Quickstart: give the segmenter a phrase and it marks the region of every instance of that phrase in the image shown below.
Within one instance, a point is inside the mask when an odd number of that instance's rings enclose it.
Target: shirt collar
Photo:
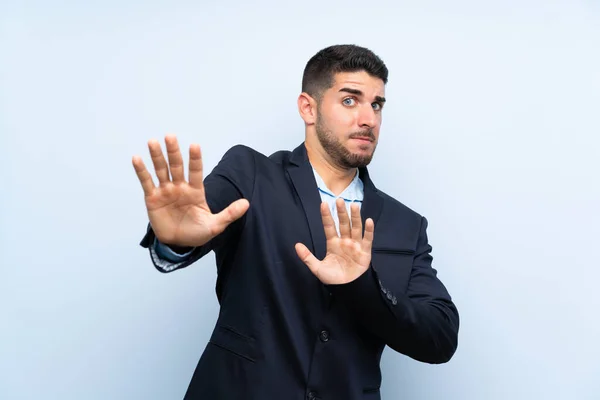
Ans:
[[[323,180],[313,167],[313,171],[317,185],[319,191],[331,197],[335,198],[339,197],[344,199],[345,201],[358,202],[362,202],[364,197],[364,186],[362,181],[359,177],[358,170],[354,178],[345,190],[338,196],[334,195],[330,189],[326,185]]]

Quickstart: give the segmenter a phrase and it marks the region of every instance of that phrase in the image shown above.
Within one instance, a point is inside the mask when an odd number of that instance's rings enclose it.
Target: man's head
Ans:
[[[376,148],[381,122],[381,112],[385,99],[385,87],[388,77],[388,71],[384,63],[370,50],[355,45],[339,45],[322,49],[308,61],[304,72],[302,84],[302,93],[299,97],[298,102],[300,113],[306,124],[307,143],[321,148],[330,161],[343,168],[363,167],[369,164]]]

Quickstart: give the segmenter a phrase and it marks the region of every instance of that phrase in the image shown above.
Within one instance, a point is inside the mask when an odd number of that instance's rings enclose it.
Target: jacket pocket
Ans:
[[[414,255],[416,251],[409,249],[398,249],[386,247],[377,247],[372,249],[373,254],[374,253],[381,254],[387,254],[406,255]]]
[[[415,252],[409,249],[383,248],[373,248],[372,253],[372,258],[371,263],[383,289],[388,289],[393,290],[393,293],[402,293],[406,292],[410,278]],[[384,296],[388,295],[386,290]]]
[[[239,357],[251,362],[256,362],[256,343],[255,339],[245,335],[233,328],[225,325],[217,324],[210,338],[209,343],[221,349],[229,352]]]
[[[368,387],[363,389],[363,398],[366,400],[380,400],[380,388],[378,387]]]

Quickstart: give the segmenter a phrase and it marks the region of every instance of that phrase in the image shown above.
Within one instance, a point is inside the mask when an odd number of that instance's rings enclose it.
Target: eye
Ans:
[[[353,106],[355,103],[355,99],[350,97],[343,99],[343,104],[346,106]]]
[[[377,102],[373,103],[372,102],[372,106],[375,111],[380,111],[382,108],[382,104]]]

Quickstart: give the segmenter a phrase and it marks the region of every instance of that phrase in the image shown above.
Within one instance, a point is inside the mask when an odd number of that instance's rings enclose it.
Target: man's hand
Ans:
[[[363,274],[369,267],[371,260],[371,251],[374,233],[374,222],[370,218],[366,220],[364,238],[362,232],[362,223],[358,204],[351,204],[351,224],[343,199],[338,199],[336,203],[339,221],[340,235],[338,236],[332,216],[326,203],[321,203],[321,212],[327,243],[327,252],[325,258],[321,261],[316,258],[304,244],[297,243],[295,247],[298,255],[320,281],[325,284],[343,284],[351,282]]]
[[[183,161],[176,136],[168,135],[165,140],[168,157],[168,164],[162,152],[159,142],[155,140],[148,141],[148,147],[160,186],[156,187],[151,176],[140,157],[134,155],[132,162],[144,192],[146,206],[151,226],[158,240],[166,244],[188,247],[195,247],[203,245],[225,230],[227,226],[244,215],[249,207],[249,202],[245,199],[239,199],[217,214],[212,213],[207,203],[203,183],[203,171],[200,146],[196,144],[191,145],[189,151],[189,182],[185,181]]]

